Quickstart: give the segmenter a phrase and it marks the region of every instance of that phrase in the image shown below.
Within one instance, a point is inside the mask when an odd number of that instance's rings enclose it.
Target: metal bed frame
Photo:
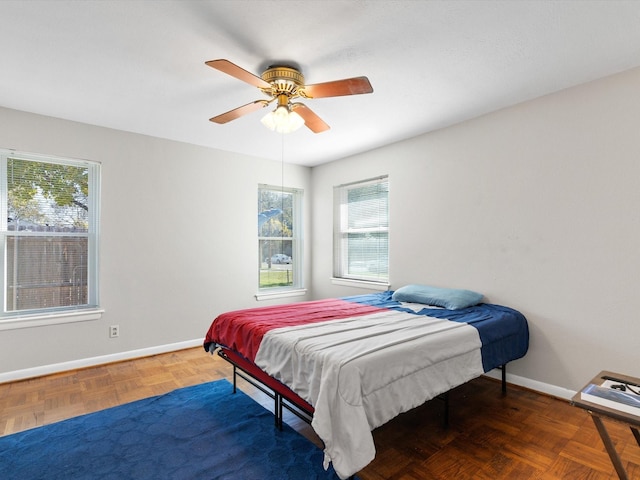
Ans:
[[[248,361],[226,349],[219,347],[217,354],[233,366],[233,394],[237,389],[237,376],[249,383],[269,397],[274,400],[274,408],[275,426],[281,430],[283,425],[283,414],[284,408],[307,423],[311,423],[314,411],[313,407],[301,398],[286,386],[273,378]],[[450,408],[449,391],[435,397],[444,402],[444,424],[446,428],[449,424],[449,412]],[[501,371],[501,391],[504,396],[507,392],[506,371],[506,363],[499,367]]]

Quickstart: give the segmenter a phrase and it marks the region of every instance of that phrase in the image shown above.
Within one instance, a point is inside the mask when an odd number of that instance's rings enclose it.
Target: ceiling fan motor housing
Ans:
[[[304,77],[301,72],[293,68],[280,66],[276,66],[268,69],[262,73],[261,78],[272,86],[271,95],[276,96],[283,94],[293,97],[298,95],[298,89],[304,86]]]

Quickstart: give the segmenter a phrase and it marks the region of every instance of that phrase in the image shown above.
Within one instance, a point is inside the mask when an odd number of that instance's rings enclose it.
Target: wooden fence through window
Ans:
[[[87,274],[88,238],[82,234],[78,236],[60,236],[56,235],[34,236],[24,236],[6,235],[6,284],[7,311],[15,311],[67,306],[86,305],[88,301],[87,291]]]

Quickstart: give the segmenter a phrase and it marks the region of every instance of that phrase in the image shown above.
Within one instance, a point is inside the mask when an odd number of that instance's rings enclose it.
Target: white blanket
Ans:
[[[265,334],[254,362],[272,376],[288,386],[314,407],[313,428],[325,444],[325,469],[331,461],[338,476],[344,479],[358,472],[375,458],[375,448],[371,431],[394,417],[482,374],[481,342],[477,330],[467,324],[391,310],[387,310],[374,314],[299,326],[275,329]]]

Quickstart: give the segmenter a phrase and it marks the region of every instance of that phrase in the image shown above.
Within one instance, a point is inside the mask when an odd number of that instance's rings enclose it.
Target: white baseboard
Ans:
[[[136,358],[164,353],[203,345],[203,339],[197,339],[135,350],[100,356],[47,365],[2,373],[0,373],[0,383],[4,383],[47,375],[72,370]]]
[[[508,383],[520,386],[555,397],[567,400],[569,400],[577,393],[575,392],[564,388],[530,379],[509,373],[507,367],[507,372],[506,379]],[[502,373],[499,369],[495,369],[487,373],[484,375],[501,380]]]
[[[72,370],[148,356],[199,346],[203,343],[202,338],[180,342],[135,350],[59,363],[8,372],[0,373],[0,383],[4,383]],[[548,384],[516,375],[510,374],[507,369],[506,379],[508,383],[520,386],[555,397],[568,400],[572,398],[576,392],[560,387]],[[495,369],[485,374],[486,376],[500,380],[502,373],[499,369]]]

